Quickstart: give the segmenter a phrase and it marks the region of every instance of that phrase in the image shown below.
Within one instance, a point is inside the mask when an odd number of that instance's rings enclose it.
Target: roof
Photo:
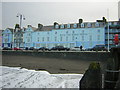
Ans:
[[[37,28],[36,31],[49,31],[55,28],[53,27],[55,26],[51,25],[49,26],[44,26],[40,29],[41,28]]]
[[[11,28],[6,28],[9,29],[13,34],[13,30],[15,29]]]

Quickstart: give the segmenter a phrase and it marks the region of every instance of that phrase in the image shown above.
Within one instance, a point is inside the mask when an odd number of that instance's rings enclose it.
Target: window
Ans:
[[[28,36],[30,36],[30,33],[28,33]]]
[[[72,33],[74,34],[74,30]]]
[[[72,41],[74,41],[74,36],[72,36]]]
[[[67,24],[67,28],[70,28],[70,24]]]
[[[62,41],[62,35],[60,38],[60,41]]]
[[[100,40],[100,35],[98,35],[97,38],[97,40]]]
[[[44,41],[44,37],[42,37],[42,41]]]
[[[73,27],[76,28],[77,28],[77,24],[74,24]]]
[[[88,22],[87,27],[91,27],[91,23],[89,23]]]
[[[58,29],[59,27],[58,23],[56,26],[55,24],[55,28]]]
[[[84,33],[84,30],[82,30],[82,33]]]
[[[66,34],[68,34],[68,31],[66,31]]]
[[[109,22],[109,25],[112,25],[112,22]]]
[[[84,23],[81,23],[81,27],[84,27]]]
[[[49,37],[47,37],[47,41],[49,41]]]
[[[57,31],[54,33],[57,34]]]
[[[57,37],[55,37],[55,41],[57,41]]]
[[[97,21],[95,24],[95,27],[99,27],[100,25]]]
[[[98,33],[100,33],[100,29],[98,29]]]
[[[64,28],[64,25],[61,25],[60,28]]]
[[[30,39],[28,37],[27,42],[30,42]]]
[[[66,37],[66,41],[68,41],[68,37]]]
[[[92,41],[92,35],[89,36],[89,41]]]
[[[117,25],[117,22],[114,22],[114,25]]]
[[[82,36],[82,41],[84,41],[84,36]]]
[[[37,40],[39,43],[39,36]]]

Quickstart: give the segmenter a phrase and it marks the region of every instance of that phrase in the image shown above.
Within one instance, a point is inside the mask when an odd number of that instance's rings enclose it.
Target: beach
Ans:
[[[47,58],[47,56],[45,57],[35,56],[15,55],[16,56],[12,55],[2,55],[2,65],[4,66],[15,67],[19,67],[28,69],[32,70],[41,71],[41,70],[43,71],[47,71],[52,74],[62,74],[66,73],[75,74],[73,73],[77,74],[81,74],[85,73],[85,72],[88,68],[90,63],[92,62],[97,62],[90,60],[80,60],[76,59],[78,60],[72,59],[59,59],[59,57],[57,58]],[[100,62],[102,68],[106,67],[105,66],[105,61],[101,61],[103,60],[99,61],[96,61],[99,62]]]

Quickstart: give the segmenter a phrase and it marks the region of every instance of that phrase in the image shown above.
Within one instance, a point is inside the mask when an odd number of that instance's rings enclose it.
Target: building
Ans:
[[[52,38],[52,29],[55,27],[51,26],[44,26],[40,24],[38,24],[38,27],[33,34],[34,39],[33,37],[33,39],[34,43],[33,41],[34,45],[35,48],[46,47],[51,48],[53,43]]]
[[[104,20],[98,20],[95,22],[82,22],[82,19],[80,19],[78,23],[60,24],[55,22],[54,25],[46,26],[41,25],[43,24],[38,24],[38,26],[37,28],[33,27],[30,25],[25,29],[21,30],[19,29],[15,29],[15,31],[13,34],[13,29],[7,29],[3,31],[3,47],[11,47],[12,49],[12,46],[21,48],[26,47],[24,48],[29,47],[27,48],[33,47],[39,49],[40,47],[44,47],[51,48],[57,46],[62,46],[70,48],[83,46],[85,48],[91,48],[95,46],[95,45],[102,44],[108,46],[108,40],[109,42],[110,48],[115,46],[114,41],[114,35],[117,34],[119,35],[119,40],[120,38],[120,21],[109,21],[109,29],[108,27],[108,23],[107,23],[105,18],[102,19]],[[13,40],[12,36],[13,36],[14,33],[14,42],[12,42]],[[109,31],[109,41],[108,38],[108,29]]]
[[[85,48],[91,48],[98,44],[102,44],[107,46],[105,47],[108,47],[108,27],[106,22],[83,22],[81,23],[65,24],[57,24],[53,26],[44,26],[40,29],[39,30],[35,30],[33,34],[33,43],[34,43],[33,47],[37,48],[44,47],[53,48],[51,47],[60,46],[58,45],[71,48],[76,47],[83,46]],[[114,35],[118,33],[120,38],[120,27],[119,29],[120,22],[118,21],[110,21],[109,24],[110,24],[109,33],[109,42],[110,48],[115,46],[114,41]]]
[[[109,42],[110,48],[113,47],[115,47],[114,41],[114,37],[116,33],[117,34],[119,35],[119,39],[120,41],[120,21],[110,21],[109,24]],[[105,45],[108,46],[108,25],[106,25],[105,28]]]
[[[118,3],[118,18],[120,22],[120,0]]]
[[[30,25],[28,25],[28,26],[24,32],[23,37],[24,47],[29,47],[27,48],[34,47],[34,41],[33,41],[36,36],[33,35],[34,31],[38,28],[35,28]]]
[[[0,30],[0,50],[2,47],[2,30]]]
[[[36,29],[33,33],[32,41],[33,45],[32,46],[36,48],[45,47],[51,48],[57,46],[62,46],[71,48],[76,47],[78,47],[82,45],[85,48],[90,48],[96,45],[97,44],[105,44],[105,28],[104,30],[105,23],[103,22],[84,22],[86,23],[81,23],[65,24],[57,24],[53,26],[42,26],[40,30],[39,26],[38,27],[39,29]]]
[[[5,47],[12,48],[13,40],[13,29],[9,28],[5,29],[2,33],[2,47]]]
[[[26,29],[22,28],[24,29],[16,28],[14,34],[14,47],[23,48],[24,46],[23,38],[23,34],[25,30]]]

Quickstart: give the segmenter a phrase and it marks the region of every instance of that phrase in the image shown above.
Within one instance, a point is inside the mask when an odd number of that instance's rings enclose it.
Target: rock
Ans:
[[[85,88],[89,89],[87,88],[95,88],[100,89],[102,86],[102,79],[101,75],[102,77],[100,65],[101,64],[94,62],[92,63],[91,63],[88,69],[85,73],[81,80],[80,81],[79,85],[80,89],[80,90],[84,90]]]

